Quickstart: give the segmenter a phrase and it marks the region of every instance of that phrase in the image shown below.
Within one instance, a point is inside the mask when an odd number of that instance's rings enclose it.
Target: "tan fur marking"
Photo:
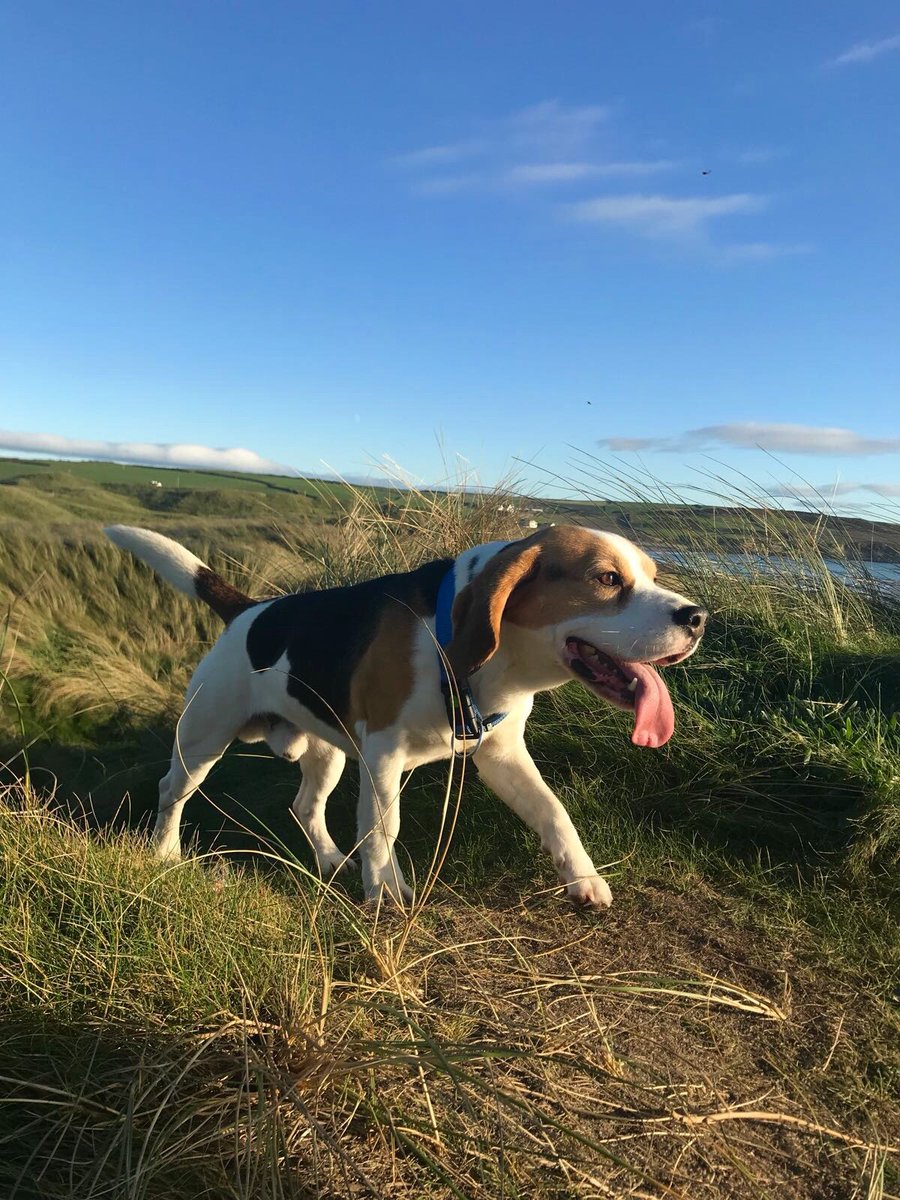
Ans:
[[[658,568],[656,562],[639,547],[635,547],[638,559],[651,581],[655,581],[658,573]]]
[[[412,661],[414,632],[417,619],[415,614],[398,604],[386,608],[379,623],[375,636],[362,657],[352,680],[350,693],[351,711],[351,727],[359,720],[365,721],[368,733],[378,732],[395,724],[414,684]]]
[[[194,584],[197,596],[203,601],[227,624],[237,616],[256,603],[253,599],[236,589],[208,567],[202,566],[197,568],[194,578]]]
[[[513,591],[524,583],[537,564],[541,554],[540,533],[500,551],[458,595],[453,606],[453,638],[447,649],[447,658],[458,681],[472,674],[494,654],[499,644],[500,624]]]
[[[614,541],[592,531],[573,526],[561,526],[542,531],[540,571],[532,586],[524,588],[514,598],[505,615],[514,623],[531,628],[555,624],[582,612],[595,613],[607,606],[614,611],[637,582],[630,558],[621,552]],[[622,578],[622,589],[611,590],[600,584],[598,576],[611,570]]]
[[[533,629],[556,623],[582,612],[595,613],[607,605],[615,611],[636,584],[632,558],[620,550],[614,539],[577,526],[556,526],[544,529],[497,555],[459,596],[453,609],[455,636],[447,653],[458,677],[475,672],[497,650],[501,619]],[[611,570],[622,578],[622,588],[613,591],[600,584],[598,577]],[[636,549],[640,566],[651,580],[657,571],[651,559]]]

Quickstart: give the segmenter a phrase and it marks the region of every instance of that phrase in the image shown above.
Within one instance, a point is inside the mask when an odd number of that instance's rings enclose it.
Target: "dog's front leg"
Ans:
[[[576,904],[599,909],[608,908],[612,902],[612,894],[606,881],[598,875],[566,810],[544,781],[521,736],[521,730],[514,727],[507,731],[502,727],[481,747],[474,759],[481,777],[514,812],[540,836],[543,847],[550,854],[570,898]]]
[[[377,735],[365,740],[360,758],[360,790],[358,808],[358,843],[362,866],[362,881],[367,900],[377,900],[384,889],[398,904],[412,900],[414,894],[405,881],[397,860],[394,848],[400,825],[400,792],[404,757],[395,745],[385,744],[385,739]]]

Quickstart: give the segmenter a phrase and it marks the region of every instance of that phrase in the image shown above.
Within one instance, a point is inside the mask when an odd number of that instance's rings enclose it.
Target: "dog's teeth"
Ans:
[[[571,669],[582,677],[589,680],[593,680],[593,673],[587,665],[587,664],[579,659],[574,659],[571,663]]]
[[[638,684],[638,680],[635,676],[628,685],[627,690],[632,693],[636,691]]]

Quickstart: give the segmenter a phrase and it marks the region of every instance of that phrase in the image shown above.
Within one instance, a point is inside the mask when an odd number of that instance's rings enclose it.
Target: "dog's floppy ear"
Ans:
[[[515,543],[491,559],[473,581],[460,591],[453,605],[453,636],[446,653],[455,676],[461,680],[474,673],[492,657],[499,645],[501,619],[513,592],[538,575],[541,544],[523,543],[520,550]]]

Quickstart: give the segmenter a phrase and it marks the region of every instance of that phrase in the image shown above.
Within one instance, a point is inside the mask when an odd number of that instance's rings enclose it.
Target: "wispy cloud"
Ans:
[[[604,105],[567,106],[554,98],[525,108],[504,118],[480,122],[474,136],[448,143],[428,146],[392,157],[388,164],[410,173],[412,190],[419,195],[440,195],[469,190],[569,182],[605,173],[640,173],[642,164],[596,162],[585,155],[597,156],[597,134],[608,122],[612,109]],[[662,165],[649,164],[643,170],[663,169]],[[449,168],[453,174],[437,174]]]
[[[522,159],[536,159],[549,162],[564,162],[580,157],[591,145],[599,129],[606,124],[613,110],[608,106],[596,105],[567,107],[554,98],[533,105],[496,120],[480,122],[477,135],[449,143],[420,148],[394,156],[388,161],[393,165],[416,170],[453,165],[480,156],[489,156],[492,165],[508,165]]]
[[[479,155],[489,148],[489,143],[482,139],[474,139],[443,145],[430,146],[407,153],[395,156],[389,161],[395,165],[410,168],[427,168],[453,165]]]
[[[164,444],[102,441],[70,438],[54,434],[19,432],[0,430],[0,449],[16,452],[187,469],[219,470],[265,474],[298,475],[297,471],[290,467],[264,458],[253,451],[242,448],[222,449],[193,444]]]
[[[561,210],[564,216],[573,221],[627,226],[647,237],[694,237],[705,233],[710,222],[720,217],[758,212],[767,206],[768,200],[766,196],[743,193],[713,197],[683,197],[635,194],[605,196],[566,205]]]
[[[738,243],[717,247],[716,254],[721,262],[767,262],[775,259],[815,253],[816,247],[811,243],[778,243],[762,241],[758,242]]]
[[[670,172],[676,181],[689,165],[676,159],[610,152],[610,141],[623,141],[611,127],[615,110],[607,105],[568,106],[557,99],[540,102],[500,119],[480,122],[459,140],[422,147],[389,159],[389,165],[400,171],[413,195],[440,198],[479,195],[511,200],[527,197],[533,206],[539,206],[543,197],[563,190],[567,203],[545,203],[545,215],[561,217],[571,225],[619,227],[641,238],[665,241],[724,265],[768,261],[812,252],[810,243],[781,243],[758,237],[727,244],[712,236],[716,225],[726,218],[757,215],[770,206],[770,196],[748,191],[717,194],[713,180],[705,182],[703,194],[679,194],[678,187],[666,185],[666,192],[644,191],[616,192],[616,187],[641,187],[641,182]],[[744,150],[738,159],[746,164],[768,162],[786,153],[774,146]]]
[[[782,243],[763,241],[723,243],[712,236],[712,225],[723,218],[756,214],[769,207],[769,197],[761,194],[737,193],[714,197],[689,197],[637,194],[609,195],[560,206],[559,211],[565,220],[624,228],[641,237],[667,241],[680,247],[705,254],[710,260],[722,265],[770,261],[812,253],[815,248],[811,243]]]
[[[584,162],[530,162],[494,170],[468,171],[420,178],[412,182],[412,190],[419,195],[447,195],[467,191],[502,191],[512,189],[543,188],[577,183],[586,180],[648,176],[673,169],[677,164],[670,160],[649,160],[645,161],[618,161],[598,163]]]
[[[867,483],[858,485],[859,489],[864,491],[871,492],[885,498],[900,498],[900,484],[894,483]]]
[[[900,484],[893,483],[842,481],[813,485],[794,485],[788,484],[776,486],[768,489],[769,494],[777,498],[789,498],[814,501],[821,500],[829,501],[857,492],[864,492],[880,496],[885,499],[900,498]]]
[[[596,164],[581,162],[553,162],[551,163],[527,163],[514,166],[504,171],[500,177],[506,183],[513,186],[522,185],[526,186],[548,184],[565,183],[595,177],[597,170]]]
[[[671,160],[647,160],[596,162],[559,162],[519,164],[504,171],[498,178],[501,183],[514,186],[527,186],[573,182],[588,179],[647,176],[671,170],[679,164]]]
[[[519,152],[535,152],[544,157],[566,159],[581,152],[592,141],[599,127],[604,126],[612,114],[611,106],[597,105],[565,107],[557,98],[525,108],[499,123],[498,140]]]
[[[420,179],[412,183],[411,189],[415,195],[426,196],[446,196],[481,189],[484,185],[484,175],[479,173],[467,172]]]
[[[748,166],[763,166],[786,158],[789,153],[787,147],[773,146],[759,146],[757,147],[749,147],[733,155],[734,161],[741,165]]]
[[[867,63],[886,54],[900,50],[900,34],[876,40],[862,41],[855,44],[838,56],[827,61],[825,65],[831,67],[838,67],[848,65]]]
[[[599,446],[615,452],[642,451],[686,452],[712,450],[727,447],[743,449],[761,449],[776,453],[795,453],[815,455],[830,455],[834,454],[867,456],[900,453],[900,437],[888,438],[869,437],[847,429],[791,424],[741,422],[728,424],[708,426],[667,437],[600,438]]]

